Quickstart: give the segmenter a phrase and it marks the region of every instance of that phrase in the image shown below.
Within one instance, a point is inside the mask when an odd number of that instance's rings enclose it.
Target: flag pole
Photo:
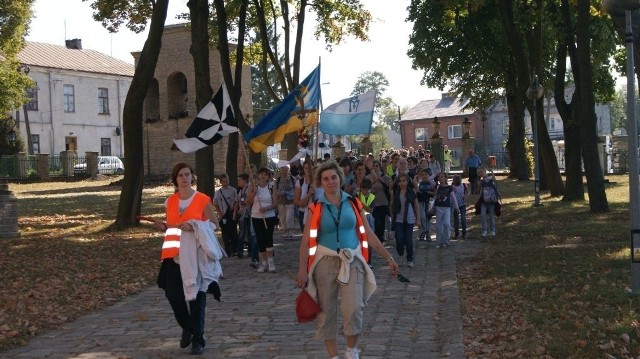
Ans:
[[[319,130],[320,114],[323,109],[322,95],[322,91],[321,88],[322,82],[320,80],[318,85],[319,91],[319,106],[318,119],[315,125],[315,140],[316,138],[315,145],[315,155],[317,161],[320,158],[319,153]],[[321,57],[319,57],[318,65],[320,66],[321,62]]]
[[[245,160],[246,167],[248,168],[249,172],[249,180],[255,191],[254,199],[257,199],[259,207],[262,208],[262,207],[259,196],[257,196],[257,187],[255,183],[253,174],[251,168],[251,166],[248,160],[248,154],[245,145],[244,137],[239,127],[238,130],[238,134],[240,135],[242,139],[242,143],[240,146],[242,149]],[[267,228],[267,224],[264,216],[262,217],[265,228]]]

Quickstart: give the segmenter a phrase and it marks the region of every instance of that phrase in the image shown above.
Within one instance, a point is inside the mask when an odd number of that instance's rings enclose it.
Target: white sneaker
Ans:
[[[407,264],[407,267],[412,268],[414,268],[414,264],[413,261],[409,261]]]
[[[346,359],[359,359],[359,356],[360,350],[356,348],[347,348],[347,350],[344,357]]]
[[[273,257],[269,257],[271,258],[268,258],[268,271],[273,273],[274,272],[276,271],[275,265]]]
[[[496,232],[492,231],[490,232],[489,233],[490,238],[491,237],[495,237],[495,233]]]
[[[267,271],[267,263],[263,261],[260,265],[257,270],[258,273],[263,273]]]

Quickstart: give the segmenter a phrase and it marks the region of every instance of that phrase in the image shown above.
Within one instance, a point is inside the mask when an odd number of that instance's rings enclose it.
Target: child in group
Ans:
[[[458,175],[454,175],[452,181],[452,186],[454,194],[455,194],[458,207],[453,209],[454,227],[455,239],[458,239],[460,234],[460,228],[462,236],[461,239],[466,239],[467,226],[466,211],[466,196],[468,193],[468,189],[467,185],[462,183],[462,178]]]
[[[481,234],[482,239],[487,239],[487,233],[489,237],[495,237],[496,233],[496,223],[495,206],[500,197],[497,188],[495,180],[493,176],[487,174],[486,168],[482,167],[478,169],[479,184],[478,182],[478,191],[482,197],[480,210],[482,227]],[[488,212],[490,219],[488,231],[487,230],[487,223],[486,216]]]
[[[420,227],[420,222],[417,197],[415,192],[409,184],[411,180],[407,173],[403,173],[398,175],[396,183],[394,187],[391,205],[392,213],[392,218],[394,225],[396,248],[398,255],[402,258],[406,249],[407,267],[412,268],[414,267],[413,239],[412,238],[414,225]],[[401,263],[402,259],[397,262]]]
[[[375,207],[375,195],[371,191],[372,183],[370,179],[366,178],[363,178],[360,184],[358,199],[362,202],[365,212],[366,218],[371,228],[375,228],[374,221],[372,214],[373,210]]]
[[[447,183],[446,175],[443,171],[437,174],[438,185],[435,192],[435,199],[434,203],[436,220],[436,232],[437,248],[444,248],[450,246],[451,218],[451,210],[459,207],[452,186]]]
[[[430,237],[430,220],[427,215],[431,199],[434,195],[435,183],[431,177],[432,173],[430,168],[421,169],[419,174],[420,180],[417,185],[417,196],[419,208],[419,212],[421,227],[421,232],[419,238],[420,241],[427,241]]]
[[[370,179],[364,178],[360,183],[358,198],[362,204],[365,212],[365,218],[369,224],[370,228],[375,228],[375,223],[373,215],[373,211],[376,205],[375,200],[376,196],[371,192],[372,183]],[[368,259],[368,263],[371,268],[372,266],[371,260],[372,258],[371,254]]]

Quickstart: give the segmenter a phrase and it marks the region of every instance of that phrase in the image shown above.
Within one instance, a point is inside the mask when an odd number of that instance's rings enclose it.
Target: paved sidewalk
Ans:
[[[401,267],[401,272],[412,281],[408,284],[402,283],[391,277],[382,259],[375,254],[373,262],[379,288],[368,303],[365,313],[364,332],[359,342],[362,358],[464,358],[463,336],[460,303],[456,278],[455,253],[460,249],[477,246],[479,241],[459,241],[453,248],[437,249],[434,242],[416,242],[415,268]],[[327,358],[323,343],[315,339],[315,323],[296,324],[293,303],[298,291],[287,271],[297,272],[298,240],[285,241],[277,238],[275,257],[277,273],[256,273],[255,269],[249,267],[249,259],[228,258],[223,260],[224,278],[220,283],[222,291],[222,302],[217,302],[208,294],[205,330],[206,346],[203,358],[255,358],[298,359]],[[0,353],[1,358],[110,358],[129,359],[191,357],[188,349],[180,349],[178,344],[181,332],[174,319],[169,305],[160,289],[151,287],[112,306],[64,325],[60,328],[34,338],[27,346]],[[338,343],[341,356],[346,346],[344,337],[340,337]]]

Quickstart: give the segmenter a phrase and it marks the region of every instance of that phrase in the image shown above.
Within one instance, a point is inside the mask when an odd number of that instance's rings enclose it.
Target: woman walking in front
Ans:
[[[209,284],[218,279],[222,269],[217,271],[213,261],[207,261],[204,266],[208,269],[201,272],[200,259],[212,255],[219,260],[222,256],[222,249],[213,235],[213,228],[209,237],[196,235],[196,231],[200,233],[200,224],[207,225],[209,221],[219,226],[214,207],[209,196],[193,189],[194,178],[192,168],[185,163],[178,163],[173,168],[171,178],[177,191],[166,200],[166,224],[160,221],[155,222],[156,227],[166,232],[161,254],[162,266],[158,281],[159,286],[165,290],[165,295],[173,310],[175,318],[183,330],[179,346],[186,349],[191,343],[191,354],[202,354],[205,346],[204,333],[206,294]],[[197,251],[201,248],[206,248],[204,255]]]
[[[337,313],[339,307],[343,320],[343,331],[346,337],[347,347],[345,359],[359,358],[359,351],[356,347],[362,328],[365,303],[375,291],[376,285],[374,274],[367,264],[369,248],[373,248],[388,264],[394,277],[397,273],[398,267],[392,256],[382,245],[365,220],[363,207],[360,201],[341,190],[344,180],[344,172],[334,161],[321,164],[315,174],[315,185],[324,189],[316,201],[309,205],[309,217],[306,223],[300,247],[299,260],[299,269],[295,283],[302,288],[306,286],[309,293],[318,303],[321,309],[317,319],[316,337],[324,341],[330,359],[338,359],[337,340]]]

